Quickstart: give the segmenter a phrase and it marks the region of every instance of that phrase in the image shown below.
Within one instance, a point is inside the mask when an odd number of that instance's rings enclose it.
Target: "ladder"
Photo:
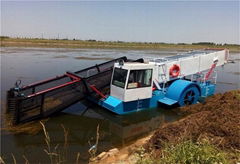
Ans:
[[[167,82],[167,79],[166,66],[165,64],[161,64],[160,66],[159,64],[159,75],[163,83],[162,84],[162,88],[161,88],[163,92],[167,91],[165,90],[165,86]]]

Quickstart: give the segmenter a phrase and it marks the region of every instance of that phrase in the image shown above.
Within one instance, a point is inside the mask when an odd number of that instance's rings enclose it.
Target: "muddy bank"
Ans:
[[[166,144],[176,145],[182,143],[186,141],[190,141],[194,143],[206,143],[206,142],[227,154],[231,154],[231,160],[236,161],[240,160],[240,94],[240,90],[235,91],[230,91],[223,94],[217,94],[207,99],[205,103],[201,104],[197,104],[185,107],[178,109],[179,114],[185,115],[185,117],[175,122],[171,123],[167,123],[163,125],[151,135],[133,144],[125,148],[113,157],[109,157],[97,163],[110,163],[114,161],[116,163],[122,162],[129,163],[134,163],[139,160],[139,156],[134,155],[138,152],[141,146],[145,155],[151,155],[153,159],[161,157],[163,149],[164,149]]]
[[[205,104],[198,104],[181,108],[179,112],[184,114],[188,116],[176,122],[172,123],[166,124],[156,131],[146,146],[148,150],[158,151],[163,147],[164,143],[168,142],[176,144],[185,140],[192,140],[193,142],[197,142],[203,140],[208,140],[212,144],[222,149],[235,149],[240,150],[240,100],[240,91],[233,91],[222,94],[217,94],[207,99]]]

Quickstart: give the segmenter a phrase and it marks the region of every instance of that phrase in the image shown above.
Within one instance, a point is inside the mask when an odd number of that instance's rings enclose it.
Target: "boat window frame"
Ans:
[[[120,67],[121,68],[115,67],[113,71],[112,81],[111,84],[116,87],[118,87],[124,89],[125,89],[126,83],[128,79],[126,78],[128,78],[128,74],[129,70],[128,69],[124,69]],[[125,83],[124,81],[123,85],[118,85],[114,82],[115,80],[114,81],[115,74],[115,70],[118,70],[125,71]]]
[[[126,88],[127,90],[132,89],[145,88],[153,86],[152,85],[153,73],[153,69],[151,68],[148,68],[144,69],[135,69],[129,70],[128,78],[127,81]],[[139,86],[129,88],[129,82],[130,76],[132,71],[145,71],[143,70],[147,71],[145,70],[151,70],[151,76],[149,80],[150,80],[150,84],[145,86],[143,86],[137,87]]]

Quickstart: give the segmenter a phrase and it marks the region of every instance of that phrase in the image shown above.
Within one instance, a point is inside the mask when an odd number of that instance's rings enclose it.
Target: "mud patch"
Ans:
[[[1,56],[3,54],[8,54],[17,53],[17,51],[11,51],[5,50],[1,50],[0,52]]]
[[[240,72],[233,72],[234,75],[240,75]]]
[[[37,53],[33,55],[36,56],[43,56],[48,54],[41,53]]]
[[[57,56],[52,57],[54,58],[68,58],[68,56],[64,55],[61,55]]]
[[[93,54],[90,56],[103,56],[100,54]]]
[[[191,140],[195,142],[207,141],[221,149],[230,150],[240,150],[240,90],[235,91],[231,91],[223,94],[217,94],[207,99],[204,104],[197,104],[185,107],[179,109],[179,113],[187,116],[181,120],[171,123],[167,123],[160,127],[154,134],[149,141],[145,146],[147,150],[157,153],[161,152],[161,148],[163,148],[165,143],[171,143],[176,144],[187,140]]]

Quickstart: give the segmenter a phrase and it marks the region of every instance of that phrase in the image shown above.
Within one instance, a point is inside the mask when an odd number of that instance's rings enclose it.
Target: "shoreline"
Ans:
[[[0,47],[30,47],[51,48],[77,48],[98,49],[115,49],[136,50],[167,50],[186,51],[203,49],[208,48],[226,48],[230,50],[230,52],[235,53],[239,53],[240,51],[240,45],[225,45],[205,44],[189,44],[181,43],[177,44],[167,43],[153,43],[131,42],[122,42],[118,41],[114,42],[100,41],[95,41],[90,40],[86,41],[78,40],[65,40],[43,39],[31,39],[25,38],[27,39],[13,38],[1,38]]]
[[[163,145],[170,144],[172,149],[174,145],[182,145],[186,146],[186,141],[188,141],[197,147],[203,145],[207,147],[204,151],[210,150],[214,150],[217,154],[210,156],[217,159],[219,154],[225,159],[227,163],[237,163],[240,161],[239,142],[238,138],[239,134],[235,134],[234,132],[239,130],[239,122],[236,122],[239,115],[239,109],[237,106],[233,107],[240,99],[240,90],[233,90],[221,94],[217,94],[207,99],[205,104],[197,104],[180,108],[178,113],[184,116],[184,117],[177,121],[163,124],[157,129],[145,136],[136,140],[135,142],[120,149],[113,154],[111,149],[107,152],[101,153],[89,164],[100,164],[123,163],[143,163],[141,164],[147,163],[152,164],[157,163],[161,163],[162,158],[165,158],[162,153],[168,149]],[[197,152],[199,157],[205,153],[203,152]],[[192,150],[185,147],[184,151]],[[226,119],[220,119],[224,115]],[[216,99],[219,104],[216,104]],[[177,157],[177,160],[182,158]],[[211,151],[207,152],[211,154]],[[194,138],[195,134],[196,141]]]
[[[240,162],[240,149],[239,134],[235,132],[240,130],[240,123],[238,119],[240,115],[238,106],[240,98],[240,90],[238,89],[216,94],[206,99],[205,103],[200,103],[189,106],[182,107],[174,111],[183,116],[181,119],[173,122],[166,122],[161,125],[155,130],[137,139],[137,140],[118,148],[113,148],[104,152],[98,152],[96,156],[89,161],[89,164],[111,164],[113,163],[118,164],[123,163],[130,164],[134,163],[141,164],[151,164],[160,163],[166,159],[171,159],[180,150],[185,154],[192,153],[194,159],[200,161],[206,157],[210,152],[209,156],[219,163],[236,163]],[[45,119],[42,126],[36,121],[34,125],[30,122],[22,127],[25,132],[34,132],[31,134],[36,134],[42,130],[46,130],[44,125]],[[24,133],[23,132],[19,126],[8,130]],[[79,163],[79,152],[77,155],[76,163]],[[176,160],[180,161],[182,160],[181,156],[177,156]],[[168,149],[170,145],[174,151],[170,152]],[[0,161],[7,160],[0,155]],[[63,155],[62,157],[66,158],[66,162],[68,162],[67,157]],[[182,145],[184,149],[177,149]],[[68,134],[68,132],[64,132],[64,136]],[[168,163],[177,163],[175,161]],[[187,158],[192,156],[186,155]],[[201,157],[199,160],[196,156]],[[221,160],[217,161],[220,156]],[[65,143],[69,143],[66,139]],[[57,149],[61,152],[62,149]]]

